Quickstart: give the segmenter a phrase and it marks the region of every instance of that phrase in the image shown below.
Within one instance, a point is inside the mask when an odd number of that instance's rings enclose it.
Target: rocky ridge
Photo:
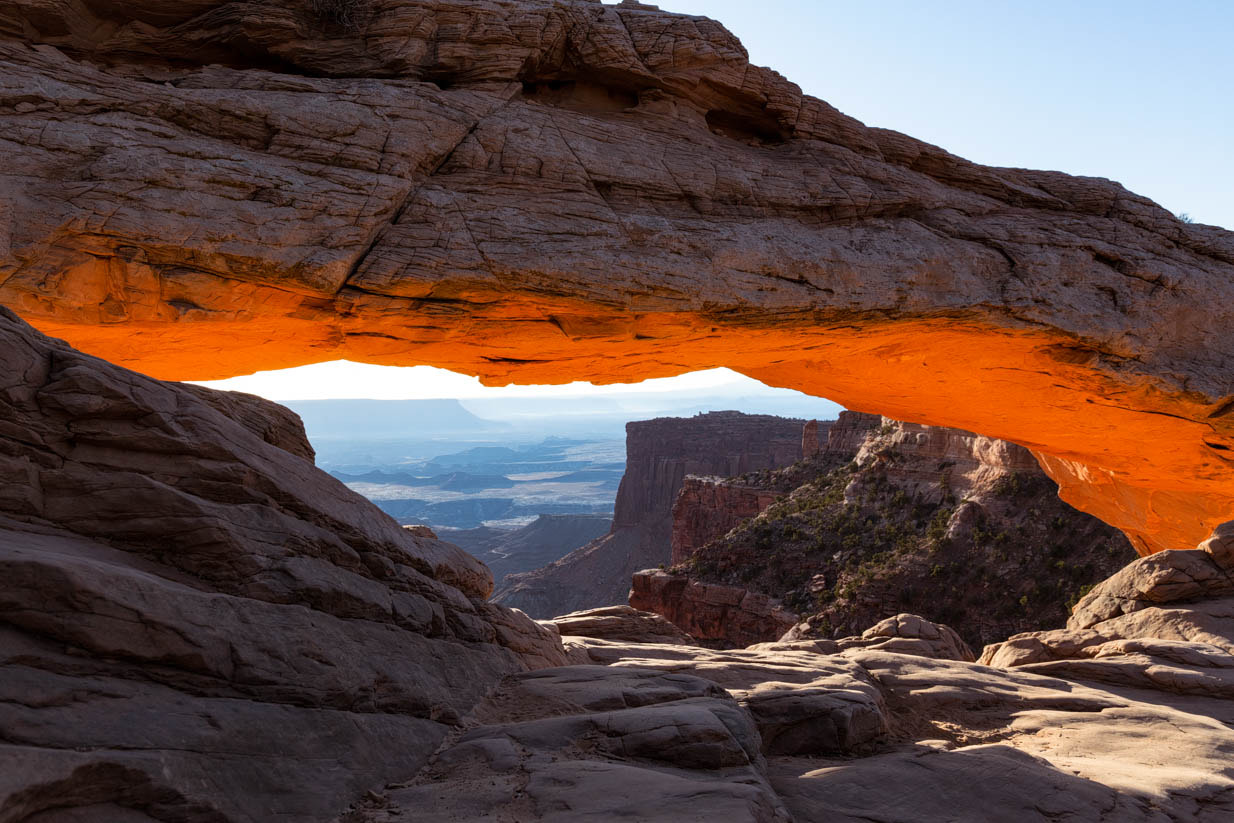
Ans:
[[[672,507],[686,475],[694,473],[730,474],[789,465],[800,457],[800,432],[804,421],[765,415],[748,415],[732,411],[703,413],[690,418],[665,418],[627,423],[627,464],[615,502],[613,524],[610,533],[533,572],[511,575],[493,597],[494,602],[520,609],[537,618],[548,618],[565,612],[626,603],[632,574],[642,569],[669,562],[671,553]]]
[[[576,549],[611,531],[611,519],[601,515],[541,514],[531,523],[513,530],[486,527],[446,532],[445,536],[451,543],[461,546],[492,570],[496,590],[502,589],[507,575],[529,572],[547,565]]]
[[[720,652],[694,646],[656,618],[627,608],[568,617],[549,628],[483,600],[491,578],[459,549],[399,526],[310,463],[287,427],[256,426],[265,403],[240,396],[204,401],[198,392],[148,379],[73,351],[0,311],[0,454],[11,477],[0,498],[0,818],[43,823],[118,820],[263,821],[279,817],[351,823],[498,818],[526,822],[627,816],[650,821],[939,821],[999,817],[1046,821],[1224,821],[1234,814],[1230,689],[1234,627],[1227,618],[1234,540],[1222,532],[1201,551],[1165,552],[1134,562],[1081,600],[1070,629],[989,648],[978,665],[953,631],[911,614],[895,615],[852,639],[797,639]],[[218,409],[247,407],[235,421]]]
[[[661,613],[706,644],[738,647],[780,637],[784,621],[796,613],[807,619],[799,635],[829,638],[851,634],[899,611],[909,611],[956,627],[976,647],[1022,631],[1061,625],[1069,605],[1135,555],[1118,531],[1064,504],[1027,449],[957,430],[908,424],[873,415],[844,412],[828,432],[826,445],[800,464],[778,471],[753,473],[730,479],[689,478],[674,508],[674,546],[694,546],[687,557],[676,556],[675,576],[644,572],[635,583],[636,607]],[[761,513],[730,526],[735,519],[760,503]],[[711,509],[737,500],[737,511]],[[748,611],[738,604],[763,603]]]

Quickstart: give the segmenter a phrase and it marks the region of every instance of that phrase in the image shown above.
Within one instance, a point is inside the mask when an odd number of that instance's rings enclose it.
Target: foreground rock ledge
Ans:
[[[1234,235],[1216,227],[1183,224],[1157,205],[1106,180],[976,165],[896,132],[862,126],[768,70],[750,66],[739,42],[716,22],[641,7],[583,2],[357,1],[351,15],[324,14],[306,0],[280,6],[231,3],[54,4],[17,0],[0,5],[0,134],[7,167],[0,181],[0,301],[81,349],[160,377],[200,379],[333,359],[446,366],[496,383],[635,380],[721,365],[864,410],[1011,439],[1036,451],[1068,501],[1124,529],[1142,552],[1193,546],[1234,513],[1231,363],[1234,359]]]

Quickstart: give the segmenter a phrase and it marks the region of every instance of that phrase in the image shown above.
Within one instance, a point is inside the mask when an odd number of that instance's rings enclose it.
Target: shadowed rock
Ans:
[[[483,566],[454,546],[406,531],[368,502],[314,466],[296,416],[263,400],[158,382],[84,355],[41,335],[0,307],[0,548],[0,817],[17,820],[69,819],[327,820],[371,787],[415,772],[465,713],[505,675],[568,661],[557,637],[521,614],[484,602],[492,580]]]

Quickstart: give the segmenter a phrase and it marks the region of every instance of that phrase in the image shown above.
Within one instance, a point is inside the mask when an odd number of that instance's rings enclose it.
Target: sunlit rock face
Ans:
[[[1234,234],[1183,222],[1109,180],[975,165],[896,132],[864,127],[769,70],[749,66],[740,43],[716,22],[639,7],[566,0],[480,3],[446,0],[261,5],[219,2],[82,4],[11,0],[0,5],[0,124],[7,173],[0,181],[0,302],[85,351],[162,378],[201,379],[334,359],[444,366],[499,381],[635,380],[718,366],[900,419],[967,429],[1034,449],[1068,501],[1124,529],[1142,552],[1193,546],[1233,514]]]

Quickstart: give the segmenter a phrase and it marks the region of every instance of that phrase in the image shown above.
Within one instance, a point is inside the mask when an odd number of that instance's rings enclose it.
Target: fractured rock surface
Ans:
[[[551,625],[563,636],[578,636],[629,642],[647,642],[669,644],[694,645],[694,639],[660,615],[626,606],[612,606],[561,615],[548,621],[539,621],[544,625]]]
[[[798,616],[786,610],[779,601],[767,595],[733,586],[697,582],[684,575],[655,569],[648,569],[633,574],[629,600],[631,606],[661,615],[707,645],[722,648],[740,647],[777,639],[797,624]]]
[[[0,126],[7,166],[0,182],[0,301],[82,349],[162,377],[205,378],[331,359],[444,366],[496,381],[635,380],[719,365],[891,417],[982,432],[1033,448],[1070,502],[1125,530],[1141,552],[1192,547],[1234,514],[1231,311],[1234,304],[1234,234],[1185,222],[1107,179],[977,165],[899,133],[865,126],[748,60],[743,46],[717,22],[634,5],[565,0],[357,2],[342,16],[306,0],[276,6],[224,2],[81,3],[10,0],[0,5]]]
[[[656,640],[645,617],[627,612],[568,618],[593,634],[613,617],[624,628],[607,639],[560,633],[482,599],[491,583],[484,569],[450,545],[406,531],[311,464],[288,426],[258,426],[260,404],[242,397],[206,402],[200,393],[135,375],[46,339],[6,312],[0,314],[0,457],[11,482],[0,489],[0,816],[33,823],[172,820],[247,821],[562,820],[935,821],[988,819],[1224,822],[1234,813],[1231,556],[1225,531],[1199,551],[1160,553],[1140,560],[1091,591],[1066,631],[1010,640],[977,665],[950,629],[904,613],[843,641],[803,639],[721,651]],[[235,420],[222,412],[235,403],[254,411]]]
[[[407,532],[365,500],[313,466],[295,416],[259,399],[161,383],[71,350],[0,309],[0,550],[0,809],[4,820],[123,819],[262,821],[278,818],[327,821],[367,789],[418,770],[459,718],[508,673],[568,662],[556,635],[518,613],[484,602],[492,581],[487,569],[454,546]]]

